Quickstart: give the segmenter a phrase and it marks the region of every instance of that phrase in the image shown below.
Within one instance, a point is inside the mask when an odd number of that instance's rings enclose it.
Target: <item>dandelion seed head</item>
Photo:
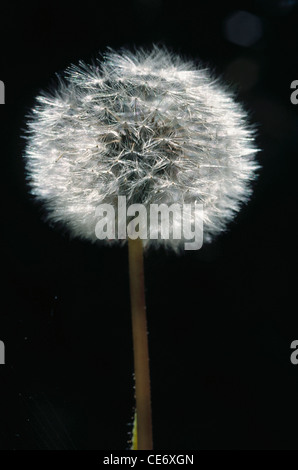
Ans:
[[[74,236],[95,241],[96,207],[104,202],[116,206],[118,195],[126,196],[128,205],[139,203],[149,208],[150,204],[204,204],[204,240],[209,241],[224,229],[251,194],[251,182],[255,177],[258,165],[254,159],[257,151],[254,141],[254,131],[248,123],[247,114],[228,89],[213,78],[209,71],[184,60],[164,48],[154,47],[149,52],[139,49],[133,53],[125,50],[118,52],[110,50],[90,66],[82,62],[68,68],[54,92],[40,94],[28,120],[27,144],[25,153],[27,174],[32,194],[46,205],[48,219],[51,223],[62,222]],[[184,241],[180,240],[143,240],[145,246],[162,243],[175,249]]]

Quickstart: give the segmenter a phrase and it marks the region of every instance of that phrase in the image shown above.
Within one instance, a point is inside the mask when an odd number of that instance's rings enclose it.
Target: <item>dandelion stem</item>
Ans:
[[[129,257],[130,292],[131,300],[132,322],[134,358],[135,380],[136,413],[137,415],[137,434],[138,450],[152,450],[153,446],[152,437],[152,427],[151,408],[150,385],[149,358],[148,347],[147,328],[145,298],[144,283],[143,250],[142,240],[138,239],[134,240],[128,239]]]

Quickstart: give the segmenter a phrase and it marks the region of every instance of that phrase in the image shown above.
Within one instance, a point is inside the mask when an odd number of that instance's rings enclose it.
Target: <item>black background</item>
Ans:
[[[146,255],[146,287],[151,367],[154,438],[155,449],[298,449],[298,367],[290,362],[290,343],[298,337],[298,322],[294,255],[296,247],[296,206],[297,110],[290,100],[290,83],[298,78],[297,6],[295,1],[211,2],[165,2],[160,0],[130,2],[59,5],[31,6],[14,2],[1,7],[1,57],[0,78],[6,85],[6,104],[1,106],[1,223],[1,289],[0,338],[6,345],[6,365],[0,366],[0,449],[126,449],[133,415],[133,364],[128,281],[127,249],[97,247],[68,237],[42,222],[42,209],[32,201],[25,183],[23,158],[25,117],[33,104],[36,94],[53,83],[55,73],[82,59],[88,62],[108,47],[149,46],[153,43],[162,43],[188,58],[200,59],[228,82],[237,87],[239,98],[250,111],[251,121],[258,126],[257,144],[263,150],[257,157],[263,168],[254,186],[254,197],[229,227],[229,231],[197,252],[186,252],[183,257],[157,250]],[[262,21],[262,36],[250,46],[237,45],[227,39],[227,18],[239,9],[254,13]]]

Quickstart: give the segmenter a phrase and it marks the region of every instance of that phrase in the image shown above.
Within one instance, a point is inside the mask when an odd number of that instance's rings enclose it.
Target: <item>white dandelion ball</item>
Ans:
[[[62,222],[74,236],[96,241],[95,227],[98,220],[95,209],[102,203],[117,207],[118,196],[125,196],[127,206],[137,203],[148,209],[151,204],[203,204],[204,240],[209,241],[224,229],[251,194],[251,182],[255,177],[258,165],[254,159],[257,151],[254,141],[254,132],[248,121],[247,113],[235,100],[232,92],[212,77],[209,71],[184,60],[164,48],[153,47],[151,51],[138,50],[134,53],[124,50],[117,52],[110,50],[90,66],[80,61],[79,66],[69,67],[53,92],[40,94],[28,120],[27,144],[25,153],[27,176],[33,194],[46,205],[48,222]],[[184,241],[183,237],[179,240],[143,240],[144,246],[163,244],[174,249],[179,248]],[[172,219],[171,226],[178,222]]]

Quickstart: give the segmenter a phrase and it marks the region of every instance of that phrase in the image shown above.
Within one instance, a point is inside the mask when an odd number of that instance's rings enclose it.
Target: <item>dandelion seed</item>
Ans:
[[[95,241],[96,207],[104,202],[115,206],[118,195],[127,196],[127,206],[138,202],[147,208],[156,202],[170,205],[174,203],[184,204],[195,203],[202,204],[204,209],[204,240],[209,241],[224,229],[251,194],[250,183],[255,177],[258,166],[255,160],[256,151],[253,128],[248,124],[247,114],[235,100],[232,93],[211,76],[208,70],[185,61],[163,48],[154,47],[150,53],[139,49],[134,53],[123,50],[120,54],[110,49],[104,56],[103,60],[91,65],[70,66],[53,93],[41,93],[28,121],[27,149],[25,153],[28,178],[32,193],[47,206],[47,220],[66,224],[72,235]],[[179,240],[151,239],[142,241],[145,247],[162,243],[169,248],[179,249],[184,241],[183,237]]]

